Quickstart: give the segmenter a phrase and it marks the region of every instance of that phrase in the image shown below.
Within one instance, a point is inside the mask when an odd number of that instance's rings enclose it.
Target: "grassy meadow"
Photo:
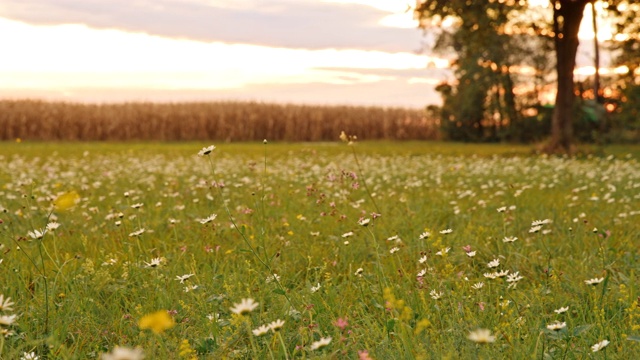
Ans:
[[[243,144],[205,143],[0,143],[0,331],[0,358],[5,359],[316,359],[631,359],[640,357],[640,147],[605,147],[579,158],[537,156],[527,146],[373,142],[349,144],[337,141],[322,143],[247,143]]]

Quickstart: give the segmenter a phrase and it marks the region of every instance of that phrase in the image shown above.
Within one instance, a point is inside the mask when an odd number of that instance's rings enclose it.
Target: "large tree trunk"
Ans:
[[[560,151],[570,153],[572,149],[573,135],[573,110],[575,97],[573,72],[575,67],[577,50],[579,44],[578,33],[584,10],[588,0],[555,0],[551,2],[554,7],[554,27],[556,52],[557,88],[556,100],[552,120],[551,138],[545,150],[549,152],[556,152]]]

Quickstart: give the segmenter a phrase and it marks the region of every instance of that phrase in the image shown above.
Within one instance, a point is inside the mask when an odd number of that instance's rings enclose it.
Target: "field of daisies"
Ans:
[[[0,358],[5,359],[326,359],[627,359],[640,358],[640,149],[572,158],[532,155],[528,149],[411,143],[354,143],[344,135],[342,143],[312,144],[56,144],[0,143]]]

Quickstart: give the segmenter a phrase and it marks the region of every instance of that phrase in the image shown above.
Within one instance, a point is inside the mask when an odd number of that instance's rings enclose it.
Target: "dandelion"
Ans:
[[[493,260],[486,265],[490,268],[494,268],[499,266],[500,264],[500,263],[499,259],[495,259]]]
[[[4,298],[4,295],[0,294],[0,311],[11,311],[13,310],[12,306],[14,305],[14,302],[12,302],[10,297]]]
[[[210,145],[210,146],[202,148],[198,153],[198,156],[203,156],[208,155],[217,148],[213,145]]]
[[[495,336],[491,335],[491,331],[488,329],[478,329],[469,333],[468,337],[467,338],[472,341],[479,344],[486,344],[495,342],[496,338]]]
[[[285,323],[285,321],[278,319],[277,320],[272,322],[268,324],[268,327],[274,332],[276,332],[282,329]]]
[[[319,340],[312,343],[310,347],[311,350],[317,350],[329,345],[332,339],[333,338],[329,337],[324,338],[324,337]]]
[[[430,292],[430,296],[435,300],[437,300],[441,298],[444,294],[443,292],[439,292],[434,289]]]
[[[593,352],[597,352],[605,348],[610,342],[606,339],[602,341],[593,345],[591,348]]]
[[[566,328],[566,322],[559,322],[557,321],[553,323],[546,325],[547,329],[554,331],[559,331],[565,328]]]
[[[142,329],[151,329],[154,333],[158,334],[162,333],[166,330],[172,328],[175,324],[174,320],[171,317],[166,310],[162,310],[143,316],[140,320],[138,325]]]
[[[234,313],[240,315],[244,315],[249,313],[259,306],[259,303],[254,302],[254,300],[250,298],[246,299],[242,299],[240,304],[234,304],[234,306],[229,309]]]
[[[267,325],[261,325],[261,326],[257,328],[252,330],[252,333],[255,335],[253,336],[259,337],[265,335],[270,329],[271,328]]]
[[[453,230],[449,228],[450,229],[446,229],[439,232],[441,234],[449,234],[453,232]]]
[[[79,194],[75,191],[71,191],[60,195],[54,200],[53,204],[56,210],[60,211],[64,211],[69,209],[75,206],[79,202],[80,198]]]
[[[594,279],[584,280],[585,284],[589,285],[593,285],[594,286],[600,283],[605,279],[603,278],[592,278]]]
[[[154,268],[160,266],[163,261],[163,258],[157,257],[156,258],[152,258],[150,262],[144,262],[146,267],[150,268]]]
[[[202,224],[206,224],[216,219],[217,218],[217,214],[213,214],[205,218],[202,219],[196,220]]]
[[[562,307],[558,309],[557,309],[553,311],[557,314],[561,314],[564,313],[569,310],[569,306],[565,307]]]
[[[142,348],[138,347],[133,349],[125,347],[115,346],[111,353],[106,353],[101,355],[101,360],[140,360],[144,359],[144,354]]]
[[[505,243],[512,243],[519,239],[518,238],[513,236],[509,237],[504,237],[502,241]]]

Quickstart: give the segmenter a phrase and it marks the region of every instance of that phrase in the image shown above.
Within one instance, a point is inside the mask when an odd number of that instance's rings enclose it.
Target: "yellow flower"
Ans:
[[[166,310],[161,310],[154,313],[146,315],[141,318],[139,322],[139,327],[142,329],[151,329],[154,333],[159,334],[172,327],[176,324],[175,323]]]
[[[75,191],[70,191],[59,196],[55,199],[53,203],[57,211],[65,211],[75,206],[77,202],[78,202],[80,198],[79,194]]]

